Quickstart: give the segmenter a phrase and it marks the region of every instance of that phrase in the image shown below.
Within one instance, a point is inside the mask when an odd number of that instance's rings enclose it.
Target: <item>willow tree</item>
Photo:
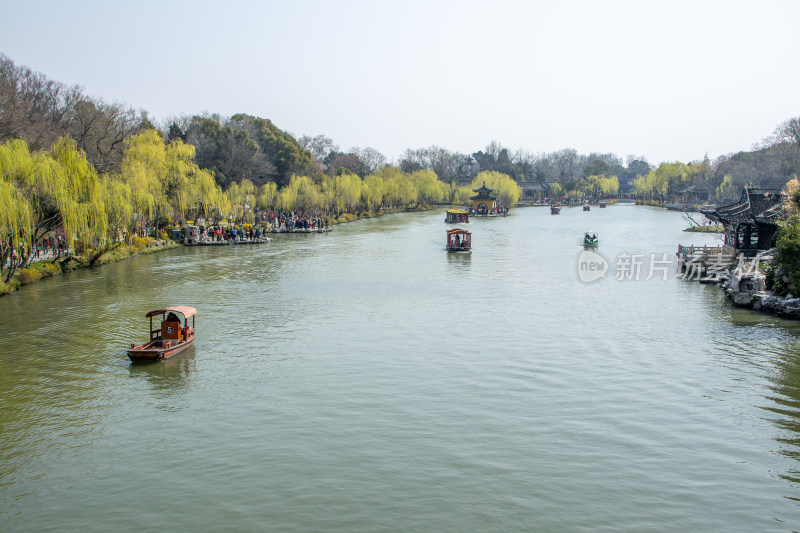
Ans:
[[[253,222],[253,210],[256,204],[256,195],[257,189],[251,181],[245,179],[238,183],[233,181],[225,192],[230,206],[229,211],[230,215],[237,220],[248,221]]]
[[[373,211],[383,207],[384,195],[384,183],[381,177],[373,174],[372,174],[365,177],[362,183],[362,199],[368,210]]]
[[[731,175],[729,174],[724,175],[723,180],[716,189],[715,192],[718,205],[735,200],[740,190],[733,184]],[[797,181],[796,178],[792,181]]]
[[[301,210],[305,211],[315,209],[322,207],[322,201],[323,197],[319,188],[309,176],[292,176],[289,182],[281,189],[280,196],[280,206],[285,211]]]
[[[417,191],[419,200],[425,203],[441,203],[445,197],[446,191],[446,185],[439,180],[435,172],[431,170],[419,170],[411,174],[411,179]]]
[[[0,180],[0,273],[11,254],[12,250],[17,248],[21,242],[31,242],[31,233],[33,229],[33,218],[30,204],[19,189],[11,182]],[[10,265],[7,283],[17,265]],[[2,148],[0,148],[0,154],[2,154]]]
[[[131,189],[129,185],[125,183],[119,175],[113,174],[108,174],[103,177],[104,202],[108,224],[108,233],[111,248],[128,237],[127,231],[133,222],[133,214],[134,214]]]
[[[50,152],[39,151],[31,153],[23,140],[14,140],[0,145],[0,182],[4,183],[4,202],[9,204],[8,212],[20,217],[13,243],[24,242],[28,251],[32,242],[36,242],[49,232],[61,229],[67,246],[71,249],[80,236],[79,244],[105,244],[107,232],[107,222],[102,196],[102,188],[96,171],[70,138],[62,138],[55,144]],[[10,188],[15,188],[17,192],[11,192]]]
[[[658,168],[651,170],[647,175],[641,176],[634,181],[635,192],[641,196],[646,196],[651,200],[655,198],[662,204],[665,203],[669,191],[679,185],[684,183],[689,180],[692,176],[705,171],[703,166],[696,166],[694,169],[680,162],[674,162],[670,163],[661,163]]]
[[[125,153],[122,164],[122,174],[125,181],[130,187],[134,217],[140,227],[155,218],[156,222],[156,232],[158,228],[158,213],[169,207],[169,199],[165,196],[162,184],[165,179],[167,168],[165,145],[160,135],[155,130],[149,130],[129,138],[125,142]]]
[[[412,205],[418,200],[418,193],[413,181],[408,173],[403,172],[400,168],[391,166],[383,166],[371,175],[383,180],[381,189],[383,194],[382,205],[389,207],[398,207],[404,205]]]
[[[60,139],[53,148],[53,156],[56,163],[52,168],[54,172],[60,175],[62,182],[66,184],[67,200],[57,199],[55,204],[60,204],[60,216],[67,244],[77,240],[79,246],[92,247],[102,251],[108,243],[108,220],[105,206],[103,185],[94,167],[88,160],[85,153],[77,148],[75,141],[66,137]],[[33,236],[37,241],[42,234]]]
[[[585,178],[583,182],[583,191],[587,196],[596,197],[600,194],[616,194],[619,189],[619,182],[617,176],[610,176],[603,174],[591,175]]]
[[[409,174],[405,173],[395,174],[392,178],[397,181],[398,206],[412,206],[418,202],[419,195],[416,187]]]
[[[471,185],[473,189],[479,188],[484,183],[489,187],[497,191],[500,197],[500,203],[505,206],[509,206],[517,203],[522,195],[522,188],[509,175],[495,171],[483,171],[476,176]]]
[[[183,218],[190,212],[199,216],[204,216],[214,209],[228,206],[224,193],[216,183],[212,171],[199,168],[195,161],[195,147],[184,142],[180,139],[175,139],[164,146],[166,170],[162,184],[163,193],[168,200],[168,207],[174,217]],[[249,185],[245,193],[248,197],[247,205],[254,206],[254,199],[255,187],[248,181]]]
[[[130,186],[135,217],[141,220],[155,220],[158,232],[158,217],[163,214],[168,214],[174,217],[184,217],[191,209],[198,214],[206,215],[215,209],[228,208],[227,199],[215,182],[212,172],[199,168],[195,161],[195,148],[179,139],[172,140],[168,145],[156,130],[148,130],[126,140],[126,150],[122,165],[122,174],[126,183]]]
[[[452,204],[457,205],[466,205],[470,203],[470,197],[474,194],[471,188],[467,186],[459,186],[455,183],[451,183],[450,187],[452,192],[450,194]]]
[[[375,174],[369,174],[361,183],[361,198],[364,202],[370,211],[376,211],[385,206],[384,201],[386,197],[386,185],[383,181],[382,177]]]
[[[200,170],[194,162],[195,148],[191,145],[187,144],[180,140],[175,140],[164,146],[166,169],[162,185],[164,195],[168,200],[168,206],[172,211],[173,216],[183,217],[191,206],[197,208],[197,204],[193,204],[194,197],[191,185],[193,186],[195,175]],[[164,144],[163,138],[159,134],[158,139]]]
[[[228,211],[230,207],[230,203],[227,196],[216,182],[212,172],[198,167],[194,165],[188,179],[185,198],[186,204],[194,212],[197,217],[209,218],[215,212],[223,212]],[[187,213],[183,210],[182,216]]]
[[[273,209],[277,207],[277,201],[278,197],[277,184],[274,182],[267,182],[259,187],[256,196],[256,206],[260,209]]]
[[[335,211],[338,219],[342,211],[354,212],[358,203],[362,200],[363,182],[359,176],[350,172],[344,172],[329,179],[324,179],[322,190],[326,201],[331,209]]]
[[[607,176],[602,179],[600,185],[600,189],[603,194],[609,195],[613,195],[619,193],[619,180],[617,176],[613,175],[614,176]]]

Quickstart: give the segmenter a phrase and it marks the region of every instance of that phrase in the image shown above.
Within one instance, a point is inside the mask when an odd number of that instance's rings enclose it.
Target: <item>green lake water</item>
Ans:
[[[473,232],[471,254],[446,254],[444,210],[394,215],[338,226],[329,234],[278,235],[267,245],[181,248],[40,282],[0,299],[0,531],[6,532],[477,531],[795,531],[800,529],[800,329],[797,323],[732,308],[717,287],[674,279],[676,244],[718,244],[714,235],[684,233],[681,213],[623,205],[583,212],[577,206],[552,217],[547,208],[516,208],[508,218],[476,220],[462,226]],[[196,345],[177,357],[157,364],[130,364],[125,347],[147,337],[146,311],[173,303],[198,308]],[[590,284],[579,278],[580,242],[586,230],[598,231],[608,272]],[[624,268],[631,258],[642,264],[639,272]]]

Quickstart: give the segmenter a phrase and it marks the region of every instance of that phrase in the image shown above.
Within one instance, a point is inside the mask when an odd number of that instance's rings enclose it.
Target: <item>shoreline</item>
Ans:
[[[18,268],[8,283],[0,281],[0,298],[18,291],[23,287],[45,279],[56,277],[78,269],[91,268],[121,261],[134,257],[156,253],[188,245],[180,241],[157,239],[147,237],[142,239],[146,242],[138,246],[131,244],[122,244],[107,251],[92,260],[93,254],[76,255],[65,255],[33,262],[24,268]],[[420,205],[413,208],[409,207],[381,210],[377,212],[369,211],[359,214],[343,213],[337,218],[330,218],[330,226],[393,214],[412,212],[428,211],[440,206]],[[267,234],[307,233],[304,231],[290,231],[270,230]]]
[[[176,248],[184,245],[175,241],[149,238],[143,238],[144,242],[139,246],[132,244],[122,244],[111,249],[96,257],[91,253],[76,256],[69,254],[32,262],[23,268],[18,268],[8,283],[0,281],[0,297],[16,292],[24,286],[46,279],[58,276],[77,270],[119,262],[129,258],[156,253],[167,250]]]

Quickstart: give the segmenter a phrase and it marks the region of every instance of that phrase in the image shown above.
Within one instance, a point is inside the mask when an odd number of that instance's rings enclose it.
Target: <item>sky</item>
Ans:
[[[800,114],[800,79],[796,24],[800,17],[800,1],[663,1],[581,0],[527,1],[493,0],[311,1],[102,1],[0,0],[0,53],[59,82],[81,85],[87,94],[147,111],[154,122],[163,123],[173,116],[215,113],[227,117],[240,112],[268,119],[292,135],[327,135],[343,149],[373,147],[395,162],[405,150],[434,146],[469,154],[497,141],[512,152],[522,149],[537,154],[571,147],[584,155],[594,152],[643,157],[653,164],[668,161],[689,162],[748,150],[773,133],[777,125]]]

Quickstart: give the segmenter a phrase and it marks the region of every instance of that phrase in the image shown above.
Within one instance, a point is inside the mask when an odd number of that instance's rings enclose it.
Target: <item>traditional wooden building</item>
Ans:
[[[546,184],[538,181],[519,181],[518,184],[522,190],[522,194],[521,201],[541,201],[545,195],[547,188]]]
[[[724,228],[724,246],[747,256],[754,256],[760,251],[770,250],[774,246],[778,220],[782,213],[783,196],[781,189],[758,189],[744,188],[739,202],[712,210],[701,210],[707,217],[722,224]]]
[[[707,204],[711,202],[714,192],[714,188],[709,184],[705,182],[693,181],[688,184],[684,187],[676,192],[677,198],[679,203],[685,206],[689,206]]]
[[[491,194],[494,190],[486,186],[485,181],[480,189],[473,189],[473,192],[479,193],[477,195],[470,198],[473,203],[471,211],[478,215],[485,215],[496,214],[497,208],[497,200],[500,198]]]

